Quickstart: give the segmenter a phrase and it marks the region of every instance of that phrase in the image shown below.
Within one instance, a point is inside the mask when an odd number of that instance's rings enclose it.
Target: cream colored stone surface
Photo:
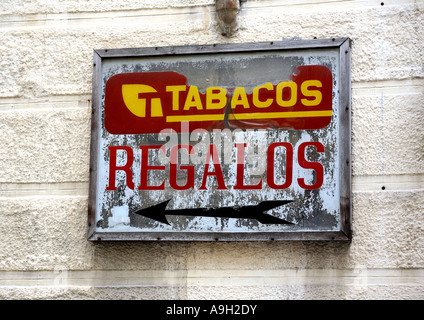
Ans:
[[[0,5],[0,10],[6,14],[44,14],[53,13],[76,12],[106,12],[120,10],[133,10],[146,9],[169,8],[188,8],[198,6],[213,5],[215,1],[211,0],[145,0],[141,1],[129,0],[110,1],[98,0],[92,0],[88,1],[84,0],[65,0],[59,1],[31,0],[4,0]]]
[[[267,0],[242,2],[238,30],[232,38],[221,37],[215,19],[214,0],[139,1],[25,0],[5,0],[0,3],[0,270],[0,299],[320,299],[424,299],[424,125],[423,91],[424,77],[422,48],[423,38],[423,1],[375,1]],[[181,242],[111,243],[91,243],[86,240],[88,192],[92,61],[94,49],[238,42],[273,41],[295,36],[305,39],[340,37],[350,37],[352,41],[352,156],[353,182],[353,239],[351,243],[311,242],[185,243]]]
[[[248,0],[245,10],[241,12],[239,32],[232,39],[224,39],[218,34],[212,6],[201,6],[194,13],[188,9],[178,13],[166,8],[157,9],[157,14],[153,14],[148,10],[142,15],[126,15],[122,12],[104,16],[97,13],[81,15],[63,14],[51,19],[39,17],[27,21],[19,16],[9,19],[6,14],[4,20],[0,25],[2,36],[0,47],[3,55],[1,72],[0,97],[16,96],[36,96],[89,93],[91,89],[91,61],[93,49],[106,48],[135,47],[200,43],[265,41],[280,40],[284,37],[298,36],[302,38],[348,36],[353,39],[353,49],[356,55],[353,60],[352,81],[365,81],[403,79],[423,76],[422,64],[423,59],[419,49],[423,39],[422,32],[422,14],[411,1],[406,1],[404,5],[392,6],[362,6],[360,1],[357,6],[344,8],[339,4],[339,11],[333,10],[326,12],[327,6],[322,3],[313,7],[307,7],[302,10],[296,6],[288,11],[279,1],[273,1],[274,6],[259,6],[250,8]]]

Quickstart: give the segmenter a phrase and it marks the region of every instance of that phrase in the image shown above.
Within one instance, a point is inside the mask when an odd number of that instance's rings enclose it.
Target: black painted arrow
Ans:
[[[170,225],[166,218],[167,215],[198,216],[224,218],[238,218],[255,219],[263,224],[294,224],[287,221],[265,213],[263,212],[292,202],[294,200],[285,200],[263,201],[256,205],[252,205],[239,207],[223,207],[214,209],[200,208],[193,208],[170,210],[166,210],[166,207],[170,200],[165,201],[147,208],[141,209],[133,213]]]

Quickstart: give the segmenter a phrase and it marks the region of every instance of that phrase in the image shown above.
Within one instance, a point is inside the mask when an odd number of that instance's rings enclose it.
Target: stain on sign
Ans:
[[[197,85],[188,85],[186,77],[173,71],[159,72],[127,73],[118,74],[109,79],[106,84],[105,95],[105,126],[107,131],[113,134],[141,134],[158,133],[166,128],[181,132],[181,123],[185,121],[190,123],[190,130],[216,128],[220,125],[225,129],[224,118],[228,122],[227,126],[240,127],[251,129],[259,128],[292,129],[321,129],[330,123],[332,115],[332,73],[326,66],[318,65],[298,66],[292,73],[287,81],[281,81],[274,85],[270,82],[263,83],[253,88],[252,93],[247,93],[244,87],[225,88],[221,87],[207,87],[204,93],[200,93]]]
[[[93,103],[89,221],[88,239],[93,240],[289,240],[350,239],[350,114],[349,39],[337,39],[306,41],[292,41],[252,44],[101,50],[95,51],[95,68],[93,80]]]

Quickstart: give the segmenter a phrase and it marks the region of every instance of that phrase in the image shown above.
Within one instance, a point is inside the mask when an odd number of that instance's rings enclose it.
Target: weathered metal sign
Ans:
[[[350,41],[346,38],[317,40],[300,40],[264,43],[105,50],[95,50],[94,61],[91,166],[88,240],[216,240],[230,241],[247,240],[350,240]]]

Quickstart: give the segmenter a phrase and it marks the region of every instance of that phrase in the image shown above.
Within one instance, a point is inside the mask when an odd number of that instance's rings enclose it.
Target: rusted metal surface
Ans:
[[[349,38],[289,41],[266,43],[105,50],[96,50],[93,83],[92,148],[88,240],[181,240],[220,241],[293,240],[350,240],[350,57]],[[278,84],[292,85],[300,67],[312,70],[315,65],[329,71],[331,88],[330,110],[323,113],[303,98],[304,109],[293,102],[291,109],[283,105],[296,94],[282,96],[275,106],[270,102],[277,97],[264,94],[277,92]],[[131,90],[139,89],[144,93],[124,102],[123,107],[136,103],[133,113],[142,112],[135,117],[122,113],[107,113],[110,120],[123,130],[117,133],[105,125],[105,108],[111,95],[125,95],[121,89],[125,84]],[[160,122],[162,118],[180,110],[190,112],[188,119],[202,119],[202,112],[215,114],[216,123],[183,121],[177,123],[182,129],[172,131]],[[162,90],[155,85],[169,80],[169,72],[184,76],[186,83],[176,87],[168,86],[169,102],[165,103],[166,86]],[[262,212],[251,210],[260,204],[273,201],[285,201],[283,205]],[[117,91],[106,91],[113,78],[121,76],[125,79],[138,78],[125,83],[120,81]],[[236,92],[245,90],[247,102],[243,106],[241,94],[232,107],[231,102]],[[159,77],[157,82],[141,83],[148,75]],[[313,95],[314,88],[326,96],[325,92],[312,86],[303,93]],[[262,220],[254,218],[262,213],[276,219]],[[178,96],[180,100],[181,110],[171,106]],[[129,130],[129,117],[133,117],[135,132]],[[114,109],[120,103],[114,97],[109,104]],[[312,118],[318,119],[309,127],[304,125]],[[200,100],[190,93],[195,86]],[[227,104],[221,107],[218,103],[220,96]],[[268,112],[272,108],[280,108],[282,112]],[[302,97],[299,81],[298,101]],[[249,114],[248,107],[257,108]],[[158,132],[162,126],[169,131]],[[199,209],[206,210],[205,214],[199,214]],[[208,92],[214,99],[207,99]],[[157,208],[158,214],[155,219],[154,212]],[[281,120],[272,119],[273,114]],[[227,211],[221,208],[236,208]],[[241,120],[241,113],[247,120]],[[150,123],[144,122],[150,116]],[[152,129],[145,130],[149,124]]]

